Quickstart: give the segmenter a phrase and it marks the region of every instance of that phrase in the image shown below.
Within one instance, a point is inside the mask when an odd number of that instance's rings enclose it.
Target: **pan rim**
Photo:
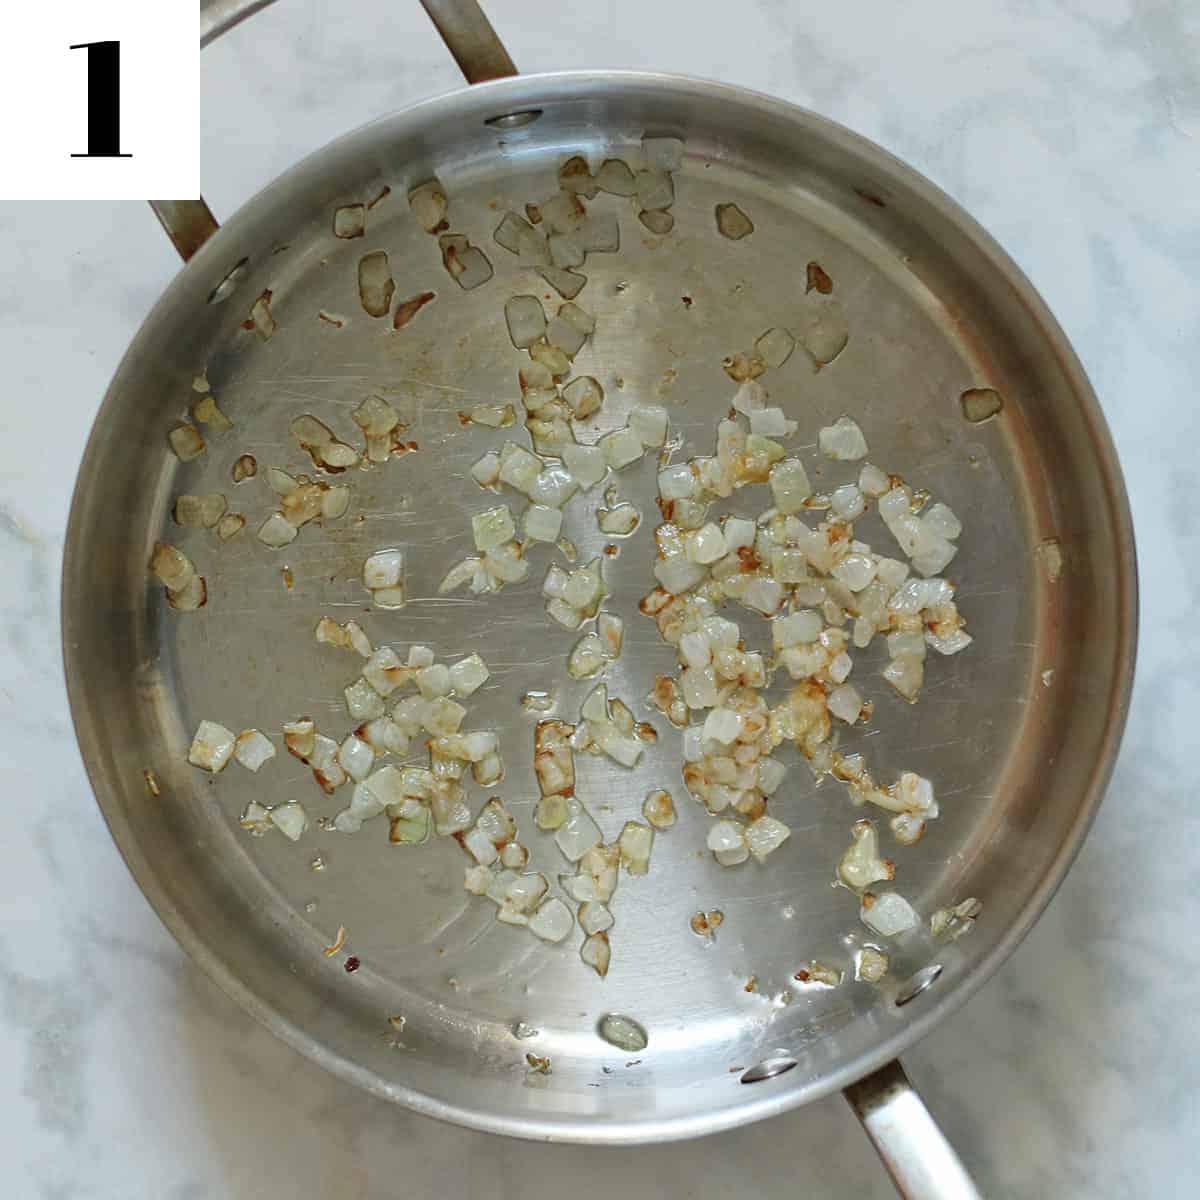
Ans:
[[[76,737],[92,789],[114,841],[145,898],[183,949],[222,990],[282,1040],[335,1075],[393,1103],[469,1128],[532,1140],[601,1145],[631,1145],[687,1139],[762,1120],[831,1094],[881,1067],[920,1040],[979,989],[1011,955],[1049,904],[1080,850],[1112,774],[1131,701],[1137,641],[1138,610],[1136,549],[1128,499],[1109,429],[1084,368],[1054,316],[1028,278],[988,232],[936,184],[876,143],[809,109],[745,88],[685,75],[627,70],[579,70],[520,76],[457,89],[407,106],[339,136],[331,145],[349,141],[399,117],[418,121],[460,104],[464,96],[491,99],[501,112],[528,103],[540,88],[565,86],[582,94],[622,86],[687,92],[742,105],[746,109],[799,122],[894,176],[968,237],[1038,326],[1078,401],[1118,551],[1113,567],[1116,620],[1112,678],[1099,752],[1083,788],[1077,813],[1049,867],[1005,932],[974,966],[953,978],[920,1012],[870,1050],[799,1086],[793,1076],[712,1111],[645,1119],[545,1118],[478,1110],[384,1081],[366,1068],[319,1043],[245,983],[177,909],[142,849],[96,748],[99,739],[82,670],[76,658],[77,635],[71,597],[82,597],[88,557],[79,539],[83,512],[98,472],[97,430],[118,398],[111,382],[93,423],[74,488],[64,547],[60,603],[65,679]],[[227,226],[218,231],[169,284],[144,321],[117,368],[115,381],[137,353],[142,338],[186,281],[211,268],[223,251]],[[301,159],[246,202],[229,220],[232,226],[247,207],[306,172],[328,145]]]

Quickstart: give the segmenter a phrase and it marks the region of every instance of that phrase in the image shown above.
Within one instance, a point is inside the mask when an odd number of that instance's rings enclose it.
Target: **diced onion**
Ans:
[[[635,181],[637,201],[643,211],[664,210],[670,208],[674,201],[674,188],[671,175],[666,171],[655,169],[637,171]]]
[[[439,181],[434,178],[419,185],[410,191],[408,198],[410,210],[424,231],[431,234],[440,232],[447,215],[448,205],[446,196]]]
[[[276,756],[276,749],[269,739],[257,729],[249,729],[241,732],[236,738],[234,754],[239,764],[255,773],[268,761]]]
[[[661,210],[643,210],[638,213],[639,221],[652,233],[659,236],[665,236],[671,232],[675,223],[675,219],[669,211]]]
[[[860,914],[864,923],[876,932],[884,936],[896,936],[913,928],[918,924],[918,918],[911,906],[902,896],[894,892],[879,894],[868,893],[864,896]]]
[[[333,222],[333,232],[335,237],[343,239],[351,239],[363,236],[365,232],[365,205],[360,203],[341,207],[335,209]]]
[[[794,351],[795,339],[788,330],[781,328],[772,328],[763,333],[755,342],[754,347],[758,356],[771,368],[777,368],[783,365]]]
[[[625,197],[634,195],[636,188],[634,174],[622,159],[608,159],[603,162],[595,177],[596,184],[600,190],[610,194]]]
[[[386,251],[378,250],[363,256],[358,265],[358,289],[360,301],[365,311],[372,317],[383,317],[388,314],[395,289],[395,284],[391,274],[389,259]]]
[[[747,215],[734,203],[717,204],[715,211],[717,227],[719,231],[723,236],[732,240],[740,240],[754,232],[754,224]]]
[[[188,754],[188,763],[218,774],[225,766],[234,753],[237,739],[231,731],[219,723],[203,720],[199,724],[193,738]]]
[[[758,862],[762,862],[790,837],[790,828],[782,822],[766,814],[749,823],[745,831],[745,841],[750,851]]]
[[[308,826],[308,818],[305,809],[298,803],[287,803],[271,809],[269,816],[271,823],[292,841],[297,841],[306,830]]]
[[[168,441],[172,449],[181,462],[188,462],[193,460],[205,451],[205,441],[197,429],[192,425],[184,423],[176,426],[168,434]]]
[[[865,438],[859,426],[850,417],[844,416],[838,418],[833,425],[822,428],[818,433],[819,447],[822,454],[832,459],[842,461],[855,461],[863,458],[869,453]]]
[[[664,171],[675,171],[682,168],[684,143],[681,138],[667,136],[663,137],[643,137],[642,146],[648,166],[654,169]]]
[[[363,568],[363,584],[370,591],[397,587],[403,579],[404,558],[403,553],[400,549],[388,549],[375,552],[366,559]]]
[[[555,841],[562,855],[573,863],[579,861],[587,850],[601,843],[602,839],[599,828],[580,801],[572,797],[567,799],[567,818],[555,831]]]
[[[876,882],[893,880],[896,870],[891,862],[880,857],[878,838],[875,825],[871,821],[859,820],[852,828],[852,844],[843,854],[838,863],[837,874],[842,883],[853,890],[861,892]]]
[[[505,303],[504,312],[509,334],[514,346],[519,349],[528,348],[544,336],[546,329],[546,318],[539,299],[531,295],[519,295],[509,298]]]
[[[580,952],[583,962],[592,967],[601,978],[607,976],[611,955],[610,943],[607,932],[598,932],[586,938]]]
[[[886,975],[890,966],[890,960],[888,955],[874,947],[866,946],[859,953],[856,959],[855,970],[855,979],[870,983],[877,983]]]
[[[618,840],[622,865],[631,876],[641,876],[647,874],[654,838],[654,829],[635,821],[626,821]]]
[[[564,903],[556,897],[551,897],[542,903],[529,921],[529,930],[542,940],[557,943],[567,937],[574,925],[574,919],[570,911]]]

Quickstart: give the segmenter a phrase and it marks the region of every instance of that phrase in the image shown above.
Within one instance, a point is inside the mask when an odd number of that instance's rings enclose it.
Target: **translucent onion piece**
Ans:
[[[595,177],[596,184],[599,189],[610,194],[625,197],[634,195],[636,190],[634,174],[626,163],[620,159],[608,159],[603,162]]]
[[[849,339],[849,329],[843,309],[836,302],[828,301],[811,307],[802,314],[802,322],[798,338],[817,370],[835,360],[845,348]]]
[[[388,315],[395,289],[395,284],[391,274],[388,254],[378,249],[362,257],[358,265],[358,291],[361,304],[368,315],[378,318]]]
[[[607,464],[603,448],[598,446],[589,446],[569,444],[563,448],[563,460],[568,470],[582,489],[587,490],[602,480],[607,473]]]
[[[870,464],[865,464],[860,472],[858,483],[859,488],[864,494],[876,499],[891,490],[891,481],[885,472]]]
[[[573,863],[579,861],[586,851],[602,842],[601,834],[598,826],[584,807],[578,800],[572,797],[567,800],[567,818],[555,831],[555,841],[562,855]]]
[[[553,233],[547,239],[551,260],[554,267],[565,270],[582,265],[586,257],[586,252],[581,239],[577,233]]]
[[[363,568],[363,584],[369,591],[397,587],[402,581],[404,564],[403,552],[398,549],[385,549],[374,553],[365,560]]]
[[[469,412],[469,417],[472,423],[491,428],[503,428],[512,425],[515,420],[515,411],[511,404],[502,405],[491,404],[474,406]]]
[[[654,838],[654,830],[650,827],[634,821],[626,821],[618,840],[622,865],[631,876],[640,876],[647,874]]]
[[[278,329],[277,323],[271,311],[272,291],[268,289],[263,291],[253,304],[250,311],[250,320],[258,336],[264,341],[269,340]]]
[[[560,942],[570,933],[574,923],[574,919],[570,911],[564,903],[556,897],[551,897],[542,903],[529,921],[529,930],[543,940],[551,942]]]
[[[490,673],[482,658],[477,654],[471,654],[448,667],[448,681],[454,694],[463,697],[471,696],[489,677]]]
[[[587,936],[606,931],[612,927],[614,923],[613,915],[606,905],[598,901],[586,901],[581,904],[578,914],[580,926]]]
[[[636,405],[631,409],[628,419],[629,428],[636,434],[644,446],[657,448],[664,446],[669,426],[669,417],[666,409],[660,406],[650,405]]]
[[[830,713],[849,724],[854,724],[859,718],[862,712],[863,704],[862,698],[858,691],[852,685],[843,683],[829,694],[828,701],[828,706]]]
[[[754,224],[747,215],[734,203],[717,204],[715,211],[716,221],[718,230],[723,236],[732,240],[740,240],[754,232]]]
[[[220,409],[215,397],[211,395],[206,395],[197,401],[192,408],[193,417],[202,424],[206,425],[218,432],[224,432],[233,428],[233,423]]]
[[[567,670],[572,679],[584,679],[593,677],[603,670],[608,660],[603,644],[595,633],[588,633],[576,643],[569,655]]]
[[[472,515],[472,530],[476,548],[480,551],[491,550],[511,540],[515,533],[515,526],[511,511],[506,504]]]
[[[592,967],[601,978],[607,975],[610,963],[611,949],[607,932],[598,932],[586,938],[580,952],[583,962]]]
[[[263,837],[272,827],[270,819],[270,810],[257,802],[251,801],[244,810],[239,822],[240,826],[248,831],[252,836]]]
[[[841,856],[837,869],[838,878],[850,889],[861,892],[876,882],[893,880],[895,873],[895,868],[891,861],[880,858],[878,837],[874,823],[861,819],[852,826],[852,844]]]
[[[149,565],[150,572],[170,591],[178,591],[187,587],[196,577],[194,566],[189,558],[177,548],[169,544],[160,542],[155,544]]]
[[[654,829],[663,830],[670,828],[675,824],[676,818],[675,806],[670,793],[662,789],[656,789],[648,794],[643,804],[643,814],[648,822]]]
[[[599,443],[608,466],[615,470],[621,469],[639,460],[644,455],[644,445],[636,433],[627,426],[613,431],[601,438]]]
[[[527,348],[542,338],[546,331],[546,319],[540,300],[534,295],[518,295],[509,298],[505,303],[504,312],[509,335],[515,347],[519,349]]]
[[[257,729],[247,729],[238,734],[235,743],[234,754],[239,764],[255,773],[268,761],[276,756],[276,749],[269,739]]]
[[[298,531],[281,513],[273,513],[262,523],[257,532],[257,537],[267,546],[276,549],[281,548],[291,543],[296,538]]]
[[[598,412],[604,402],[604,390],[597,380],[589,376],[581,376],[572,380],[562,388],[562,397],[569,405],[575,419],[584,420]]]
[[[771,469],[769,481],[776,507],[783,513],[795,513],[804,509],[804,503],[812,494],[811,486],[802,463],[798,459],[788,458],[776,463]]]
[[[790,828],[782,822],[767,815],[763,815],[750,823],[745,829],[745,841],[750,851],[758,862],[762,862],[790,837]]]
[[[856,461],[866,457],[869,451],[864,435],[857,423],[847,416],[841,416],[831,425],[821,429],[818,436],[820,452],[826,457],[840,461]]]
[[[276,807],[270,810],[269,818],[272,824],[290,840],[297,841],[308,828],[308,818],[305,809],[298,803],[288,803]]]
[[[647,164],[652,168],[665,171],[675,171],[682,168],[684,143],[680,138],[666,136],[662,137],[646,137],[641,140]]]
[[[217,773],[223,769],[235,751],[236,737],[231,731],[219,723],[202,720],[199,724],[193,738],[188,754],[188,761],[193,765]]]
[[[193,460],[205,451],[205,442],[198,430],[193,425],[182,423],[168,432],[168,441],[172,449],[181,462],[188,462]]]
[[[910,904],[899,893],[890,892],[876,895],[871,893],[864,895],[860,915],[864,923],[874,931],[884,936],[897,936],[917,926],[918,918]]]
[[[654,169],[637,171],[635,179],[637,201],[643,211],[665,210],[670,208],[674,201],[674,187],[671,175],[665,171]]]
[[[641,519],[639,511],[631,504],[621,503],[612,508],[602,508],[597,511],[597,523],[602,532],[616,536],[624,536],[633,532],[639,524]]]
[[[447,198],[437,178],[422,183],[410,191],[408,198],[410,209],[422,229],[431,234],[440,232],[444,225],[448,208]]]
[[[385,709],[382,699],[364,678],[359,678],[343,690],[349,714],[355,721],[367,721],[384,715]]]
[[[448,246],[443,253],[443,261],[448,272],[463,290],[472,290],[491,279],[493,274],[493,269],[489,259],[479,248],[469,245],[461,251],[454,246]]]
[[[589,216],[585,222],[580,226],[575,235],[585,254],[618,252],[620,245],[619,223],[615,215],[608,213],[596,213]]]
[[[587,276],[565,268],[548,267],[541,269],[540,274],[564,299],[573,300],[581,291],[587,282]]]
[[[221,518],[216,527],[218,536],[223,541],[229,540],[241,532],[247,522],[243,514],[235,513],[228,513]]]
[[[652,233],[658,236],[664,236],[670,233],[673,229],[675,222],[674,216],[668,211],[662,210],[648,210],[644,209],[638,213],[638,220]]]
[[[874,947],[866,946],[858,954],[855,965],[855,978],[860,981],[871,983],[877,983],[886,975],[890,966],[890,960],[888,955]]]
[[[775,368],[781,367],[793,353],[795,346],[795,339],[789,331],[783,328],[772,328],[763,333],[754,343],[755,352],[768,367]]]
[[[366,222],[365,214],[366,210],[362,203],[339,207],[334,211],[333,224],[333,232],[335,237],[343,239],[353,239],[364,235]]]

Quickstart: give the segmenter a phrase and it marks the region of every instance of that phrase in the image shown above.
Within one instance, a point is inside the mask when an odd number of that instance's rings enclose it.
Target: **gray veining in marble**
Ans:
[[[720,23],[682,0],[605,0],[580,8],[498,0],[491,16],[523,70],[592,66],[655,68],[720,78],[805,103],[879,141],[949,190],[1000,239],[1040,288],[1080,351],[1104,404],[1125,468],[1137,526],[1144,593],[1139,682],[1128,737],[1109,798],[1077,865],[1044,919],[994,981],[908,1057],[909,1070],[990,1197],[1189,1197],[1197,1195],[1200,1055],[1195,714],[1200,704],[1200,529],[1190,510],[1200,433],[1200,205],[1200,8],[1184,0],[977,0],[969,4],[875,0],[820,6],[754,0]],[[655,1174],[670,1170],[672,1197],[892,1195],[845,1104],[834,1098],[773,1122],[687,1146],[620,1152],[513,1144],[431,1123],[381,1105],[321,1072],[260,1030],[186,961],[135,889],[106,833],[73,749],[57,650],[57,572],[72,477],[99,399],[122,350],[177,265],[150,212],[138,204],[0,205],[0,353],[5,381],[0,417],[10,448],[23,438],[55,448],[58,473],[10,452],[0,468],[0,777],[7,809],[0,914],[0,1135],[8,1198],[63,1200],[429,1196],[652,1197]],[[213,209],[225,214],[298,157],[368,118],[459,83],[453,66],[413,0],[284,0],[205,52],[203,172]]]

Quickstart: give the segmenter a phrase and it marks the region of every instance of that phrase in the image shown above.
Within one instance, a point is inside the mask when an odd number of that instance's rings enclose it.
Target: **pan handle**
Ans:
[[[518,74],[517,68],[476,0],[421,0],[422,5],[468,82],[475,83]],[[207,204],[201,196],[194,200],[150,200],[150,205],[184,262],[188,261],[220,226]],[[275,0],[200,0],[200,44],[202,48],[250,16],[271,4]]]
[[[899,1061],[893,1060],[865,1078],[847,1087],[843,1093],[881,1157],[900,1195],[907,1200],[981,1200],[981,1196],[958,1156],[909,1080]]]

